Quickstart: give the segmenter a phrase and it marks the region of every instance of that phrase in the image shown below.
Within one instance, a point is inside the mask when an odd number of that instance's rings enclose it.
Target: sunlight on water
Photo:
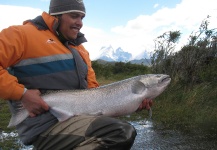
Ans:
[[[16,139],[18,139],[16,143],[18,144],[16,145],[21,145],[19,147],[21,148],[18,150],[31,150],[34,148],[31,146],[26,146],[22,144],[22,143],[18,138],[18,133],[14,132],[7,133],[3,131],[0,133],[0,142],[3,142],[9,140],[13,138]],[[0,146],[0,149],[1,150],[4,150],[2,149],[1,148]]]

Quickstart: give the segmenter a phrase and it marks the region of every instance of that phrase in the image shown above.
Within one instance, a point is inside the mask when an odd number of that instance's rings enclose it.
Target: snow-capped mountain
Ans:
[[[120,47],[116,49],[114,49],[110,44],[109,46],[105,46],[101,48],[99,52],[99,56],[95,59],[101,59],[107,61],[127,62],[132,60],[135,59],[139,60],[140,59],[149,58],[149,54],[145,51],[141,53],[137,56],[133,58],[133,55],[131,53],[127,52],[126,52]]]
[[[101,59],[107,61],[128,61],[132,58],[132,54],[124,51],[119,47],[120,48],[114,49],[111,45],[107,47],[102,47],[100,50],[100,54],[98,58],[96,59]]]
[[[134,59],[136,60],[145,59],[150,57],[150,53],[146,51],[144,51],[142,52],[135,57]]]

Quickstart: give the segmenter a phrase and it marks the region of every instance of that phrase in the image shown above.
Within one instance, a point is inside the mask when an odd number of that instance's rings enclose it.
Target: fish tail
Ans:
[[[15,126],[19,124],[23,121],[28,117],[28,111],[24,109],[15,114],[12,114],[12,116],[9,123],[7,127],[10,128]]]

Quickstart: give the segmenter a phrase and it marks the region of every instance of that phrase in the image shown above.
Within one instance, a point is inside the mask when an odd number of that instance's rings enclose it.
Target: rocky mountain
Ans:
[[[95,59],[99,60],[103,60],[107,62],[129,62],[137,64],[140,64],[149,65],[150,61],[149,59],[148,52],[145,51],[140,53],[140,54],[133,59],[132,54],[128,52],[125,51],[120,47],[116,49],[114,49],[110,44],[109,46],[105,46],[101,48],[99,52],[99,56]]]
[[[101,59],[107,61],[128,61],[132,58],[132,54],[129,53],[124,51],[119,47],[120,48],[114,49],[111,45],[107,47],[102,47],[100,50],[100,54],[98,58],[96,59]]]

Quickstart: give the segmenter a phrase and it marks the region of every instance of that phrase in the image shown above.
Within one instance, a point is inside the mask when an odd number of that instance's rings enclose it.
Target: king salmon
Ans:
[[[41,97],[49,106],[49,111],[60,121],[64,121],[71,117],[84,114],[89,115],[103,115],[113,117],[119,116],[128,115],[136,111],[144,99],[154,99],[164,91],[170,83],[171,79],[168,75],[160,74],[148,74],[144,75],[137,76],[116,82],[95,88],[79,90],[63,90],[44,93]],[[20,106],[12,109],[12,116],[10,121],[8,127],[16,126],[24,120],[29,116],[28,112],[20,102]]]

